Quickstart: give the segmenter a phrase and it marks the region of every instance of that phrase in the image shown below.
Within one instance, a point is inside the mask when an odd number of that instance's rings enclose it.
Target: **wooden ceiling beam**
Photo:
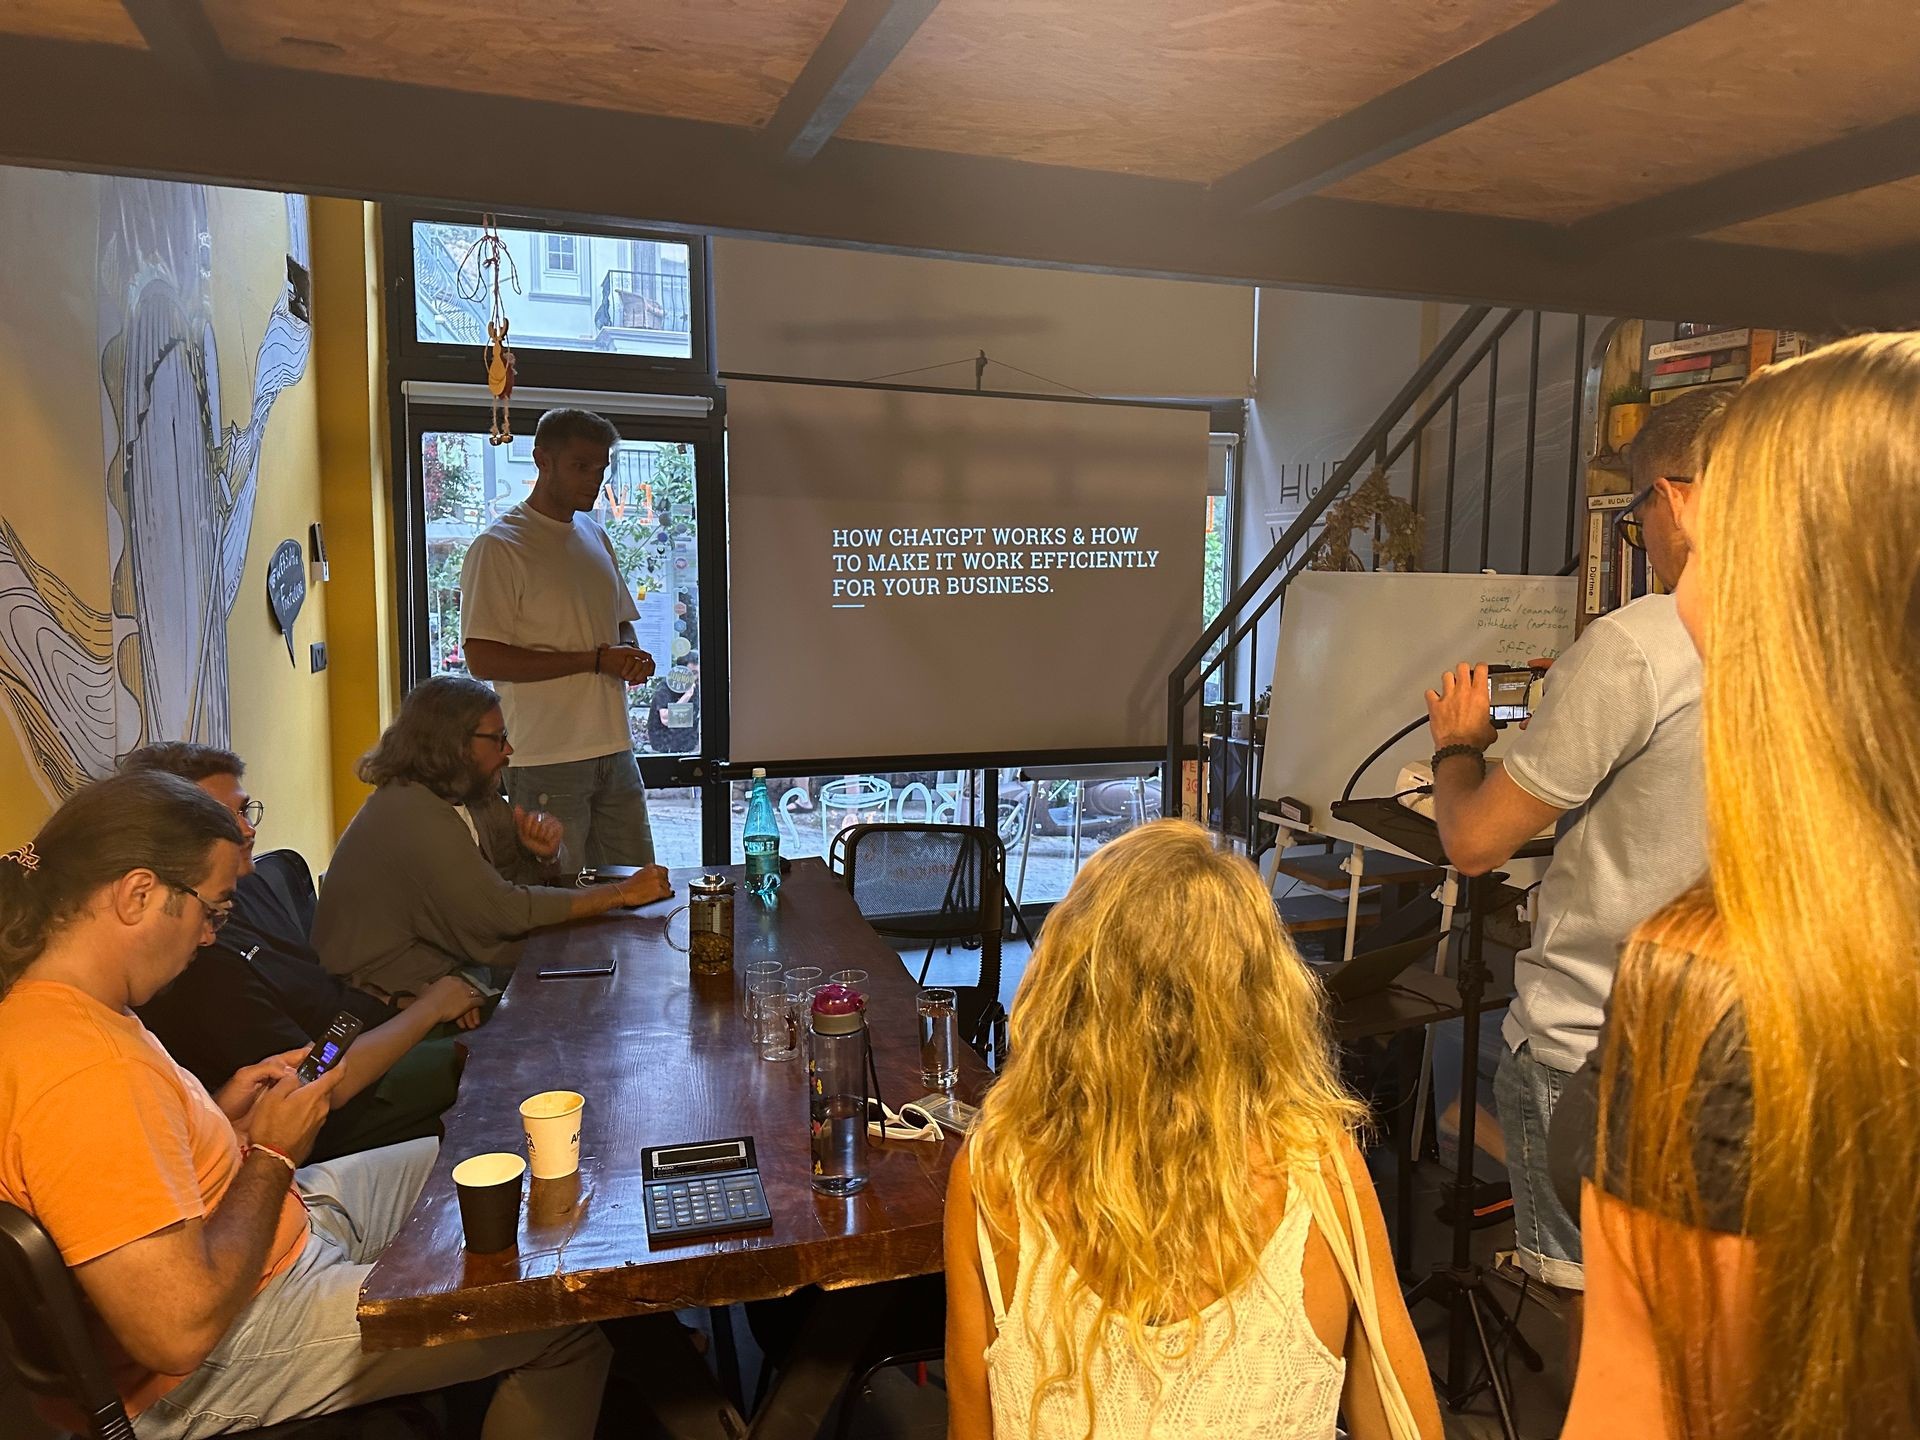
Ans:
[[[1783,156],[1757,162],[1728,173],[1615,208],[1568,227],[1574,245],[1595,252],[1647,241],[1698,235],[1920,174],[1920,114],[1910,115]]]
[[[202,92],[213,90],[232,66],[201,0],[121,0],[122,6],[141,33],[150,51],[178,77]]]
[[[848,0],[765,128],[766,141],[770,149],[792,163],[804,163],[814,158],[935,9],[939,0]]]
[[[1740,0],[1559,0],[1532,17],[1216,181],[1214,188],[1221,209],[1267,212],[1282,208],[1387,160],[1733,6]]]
[[[177,104],[177,85],[152,56],[120,47],[0,37],[0,162],[598,220],[616,217],[687,231],[798,239],[887,251],[1109,272],[1654,317],[1712,314],[1814,330],[1920,322],[1920,285],[1868,296],[1853,265],[1835,257],[1687,240],[1616,258],[1568,254],[1557,226],[1310,197],[1277,215],[1227,217],[1210,209],[1203,185],[841,140],[798,168],[767,152],[756,130],[259,66],[236,71],[221,109]]]

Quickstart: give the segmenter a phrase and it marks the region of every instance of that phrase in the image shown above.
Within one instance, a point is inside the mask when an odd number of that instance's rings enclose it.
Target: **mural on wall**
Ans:
[[[0,697],[50,799],[57,800],[112,770],[120,755],[154,740],[185,739],[225,746],[230,736],[227,630],[242,580],[259,477],[261,445],[275,400],[304,375],[312,336],[307,321],[291,312],[285,288],[267,315],[253,368],[252,396],[243,420],[224,424],[211,283],[215,264],[206,187],[112,177],[103,180],[96,267],[111,613],[89,607],[66,581],[35,561],[12,525],[0,514]],[[306,197],[286,195],[287,257],[305,273],[310,266]]]

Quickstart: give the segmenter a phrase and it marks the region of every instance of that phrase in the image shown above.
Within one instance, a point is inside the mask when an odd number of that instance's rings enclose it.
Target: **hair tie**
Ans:
[[[40,859],[31,841],[20,847],[0,855],[0,861],[10,861],[26,872],[36,872],[40,867]]]

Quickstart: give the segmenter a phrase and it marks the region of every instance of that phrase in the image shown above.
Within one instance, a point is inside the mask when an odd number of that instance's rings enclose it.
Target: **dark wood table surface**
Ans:
[[[883,1098],[895,1106],[921,1096],[914,981],[897,953],[875,935],[822,861],[794,861],[773,909],[736,891],[734,975],[714,982],[690,976],[687,957],[665,940],[666,917],[699,870],[674,871],[675,900],[563,926],[532,937],[496,1014],[469,1038],[471,1051],[435,1169],[401,1232],[375,1265],[360,1298],[359,1317],[367,1350],[410,1347],[615,1317],[776,1297],[811,1283],[830,1290],[940,1271],[946,1175],[958,1141],[873,1143],[869,1186],[848,1200],[817,1195],[811,1188],[803,1060],[759,1060],[738,1007],[738,976],[753,959],[868,972],[869,1019]],[[654,1247],[644,1231],[640,1148],[751,1134],[773,1217],[771,1228]],[[465,1252],[451,1172],[455,1162],[486,1151],[524,1151],[519,1101],[549,1088],[585,1095],[580,1173],[566,1182],[529,1181],[517,1248],[489,1256]],[[539,980],[541,965],[611,955],[619,962],[613,977]],[[977,1102],[989,1074],[963,1045],[957,1094]],[[672,920],[674,938],[685,940],[686,916]]]

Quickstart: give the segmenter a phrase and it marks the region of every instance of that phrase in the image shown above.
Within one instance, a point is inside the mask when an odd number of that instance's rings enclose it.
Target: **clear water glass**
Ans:
[[[760,1057],[767,1061],[787,1061],[797,1058],[800,1052],[800,1038],[804,997],[780,987],[756,993],[756,1036]]]
[[[783,973],[789,992],[796,995],[804,995],[820,986],[824,983],[824,972],[820,967],[812,966],[790,967]]]
[[[917,992],[916,1007],[919,1024],[922,1082],[931,1089],[944,1090],[952,1086],[957,1078],[959,1037],[958,1032],[957,991],[946,987],[928,987]]]
[[[828,978],[830,983],[844,985],[864,993],[869,980],[869,972],[863,969],[849,968],[833,972]]]
[[[781,962],[771,960],[752,961],[743,968],[743,981],[741,995],[741,1014],[744,1019],[751,1019],[750,1005],[754,983],[759,980],[780,977],[783,968]]]

